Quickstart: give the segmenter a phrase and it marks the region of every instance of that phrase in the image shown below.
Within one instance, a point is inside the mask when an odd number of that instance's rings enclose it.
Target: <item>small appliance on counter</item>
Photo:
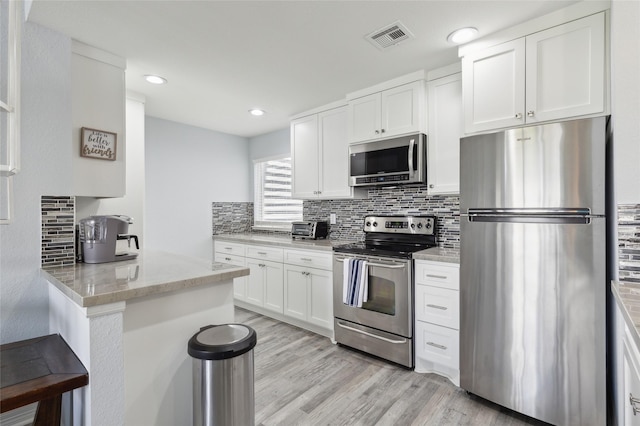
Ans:
[[[328,235],[328,223],[325,221],[296,221],[292,223],[292,227],[291,234],[293,239],[297,238],[308,239],[320,239],[318,238],[326,239]]]
[[[138,236],[127,233],[129,225],[133,223],[131,217],[120,215],[109,215],[107,216],[91,216],[80,220],[78,227],[79,238],[78,241],[78,260],[87,263],[103,263],[133,259],[137,257],[139,253],[132,253],[128,252],[120,253],[116,253],[116,244],[118,240],[127,240],[130,248],[131,239],[133,239],[138,250],[139,250]]]

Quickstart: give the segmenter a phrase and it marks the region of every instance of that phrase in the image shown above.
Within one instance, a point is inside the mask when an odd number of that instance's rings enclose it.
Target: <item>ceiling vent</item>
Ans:
[[[414,37],[412,33],[400,22],[396,20],[396,22],[378,30],[366,36],[368,41],[381,50],[395,45],[399,43]]]

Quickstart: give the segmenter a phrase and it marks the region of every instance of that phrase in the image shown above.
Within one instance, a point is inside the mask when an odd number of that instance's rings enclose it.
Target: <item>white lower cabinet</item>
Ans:
[[[284,264],[284,314],[291,317],[328,329],[333,329],[332,282],[332,271]]]
[[[434,373],[442,375],[450,379],[455,385],[459,387],[459,317],[460,313],[459,304],[459,265],[449,263],[415,260],[415,371],[421,373]]]
[[[223,241],[215,241],[215,261],[248,267],[250,271],[249,276],[234,280],[234,298],[236,305],[295,325],[326,336],[333,339],[333,291],[332,252],[317,250],[303,250],[234,243]]]
[[[622,314],[619,305],[616,309],[616,380],[616,393],[617,405],[616,410],[618,419],[617,423],[621,426],[640,426],[640,351]]]
[[[246,267],[246,261],[244,257],[219,252],[215,252],[214,258],[216,262],[226,263],[237,266]],[[247,275],[242,277],[236,278],[234,280],[234,299],[245,301],[247,293]]]
[[[247,287],[246,302],[256,305],[277,313],[283,313],[283,268],[282,264],[283,250],[278,248],[248,245],[246,248],[246,265],[250,270],[250,275],[248,276]]]

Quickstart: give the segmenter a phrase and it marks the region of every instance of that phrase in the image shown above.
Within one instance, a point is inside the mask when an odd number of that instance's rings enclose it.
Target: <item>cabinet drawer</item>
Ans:
[[[234,255],[220,252],[215,252],[214,259],[216,262],[227,263],[239,266],[245,266],[245,257],[243,256]]]
[[[443,326],[455,329],[459,329],[459,291],[448,289],[422,285],[415,285],[416,305],[416,319],[434,324]]]
[[[459,290],[459,266],[455,265],[445,264],[440,262],[416,261],[415,264],[415,280],[416,284],[421,284],[450,289],[455,290]]]
[[[261,259],[273,261],[278,262],[282,262],[283,258],[283,248],[278,248],[266,247],[262,246],[246,245],[246,257],[257,259]]]
[[[459,369],[459,331],[427,323],[420,321],[416,321],[416,356],[441,365],[451,368],[455,370]]]
[[[231,254],[239,256],[245,256],[245,246],[242,244],[235,243],[223,241],[215,241],[215,252],[220,253]]]
[[[328,270],[332,270],[332,254],[328,252],[326,253],[315,251],[310,251],[294,250],[284,249],[284,262],[288,264],[311,267]]]

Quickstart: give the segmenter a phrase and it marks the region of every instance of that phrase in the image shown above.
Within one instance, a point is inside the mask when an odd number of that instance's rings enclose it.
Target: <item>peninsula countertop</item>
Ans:
[[[222,263],[164,252],[144,250],[136,259],[124,261],[96,264],[78,263],[74,265],[52,268],[41,269],[41,276],[81,307],[88,307],[112,303],[194,287],[217,282],[229,281],[234,278],[248,275],[250,269]]]
[[[637,346],[640,347],[640,283],[617,281],[611,281],[611,289],[615,300],[620,309],[622,316],[630,331]]]

